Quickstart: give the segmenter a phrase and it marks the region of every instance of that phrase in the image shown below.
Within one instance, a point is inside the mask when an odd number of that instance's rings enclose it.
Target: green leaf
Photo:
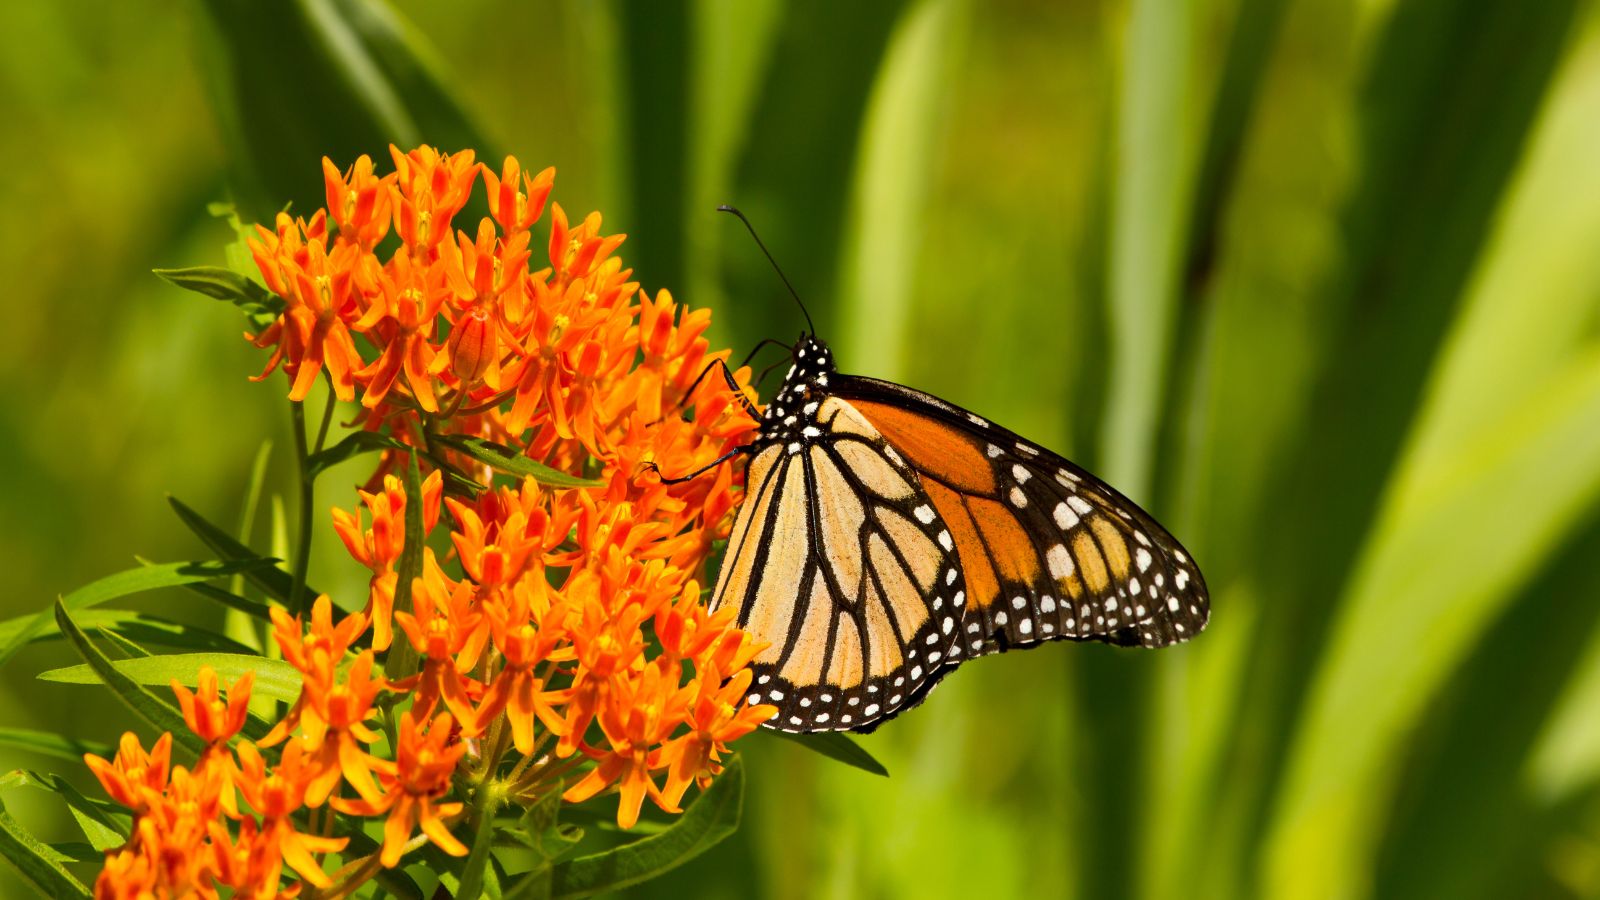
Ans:
[[[826,732],[811,734],[799,734],[775,730],[763,729],[758,733],[786,740],[826,757],[872,774],[888,777],[889,773],[886,767],[846,734],[839,732]]]
[[[271,439],[262,441],[252,464],[241,508],[236,536],[241,544],[249,547],[261,497],[264,492],[272,446]],[[265,637],[257,623],[250,621],[256,614],[223,600],[224,605],[229,607],[224,619],[223,632],[232,639],[248,647],[250,652],[258,652],[265,645]],[[226,594],[231,597],[242,597],[246,590],[246,582],[242,576],[237,576],[228,582]]]
[[[60,899],[74,897],[89,898],[89,891],[62,865],[65,857],[40,841],[22,826],[0,804],[0,853],[40,895]]]
[[[85,863],[103,862],[104,854],[87,842],[79,841],[64,841],[62,842],[51,842],[48,846],[67,861]]]
[[[412,451],[405,481],[407,498],[404,520],[404,541],[397,569],[397,580],[393,609],[398,612],[411,613],[413,583],[422,573],[424,543],[422,485],[417,453]],[[394,678],[407,677],[417,670],[419,660],[416,650],[408,640],[397,640],[391,647],[385,662],[386,671],[392,670]]]
[[[210,548],[229,561],[251,561],[251,567],[245,570],[246,577],[269,596],[287,604],[292,593],[292,577],[278,566],[269,564],[279,562],[272,559],[265,560],[249,548],[238,541],[227,532],[207,520],[175,497],[169,496],[168,501],[185,525]],[[317,597],[319,593],[307,585],[305,591],[308,596]],[[0,662],[5,658],[0,654]]]
[[[617,890],[649,880],[696,857],[733,833],[739,825],[744,789],[742,763],[736,755],[729,762],[724,772],[663,832],[608,851],[575,858],[556,866],[551,877],[551,895],[555,897],[577,897]],[[522,882],[506,893],[508,897],[524,897]]]
[[[200,738],[190,731],[175,705],[160,698],[117,669],[116,665],[97,649],[75,623],[63,602],[58,600],[55,607],[55,617],[62,633],[66,635],[90,668],[133,712],[159,732],[171,732],[176,743],[197,754],[205,746]],[[125,663],[144,663],[144,660],[125,661]]]
[[[284,310],[284,300],[252,279],[235,271],[221,267],[199,266],[179,269],[154,269],[154,273],[175,286],[233,304],[243,312],[256,330],[266,327]]]
[[[302,678],[300,672],[287,662],[244,654],[214,653],[193,653],[144,657],[111,662],[115,671],[135,684],[165,686],[175,680],[189,687],[197,685],[200,668],[210,666],[224,686],[232,684],[247,672],[257,673],[251,694],[292,704],[300,694]],[[104,680],[99,669],[91,665],[79,665],[46,671],[37,676],[39,680],[68,684],[95,684]]]
[[[116,647],[128,658],[146,658],[152,656],[151,652],[130,639],[104,627],[98,627],[94,630],[99,634],[100,638]]]
[[[540,484],[560,488],[594,487],[603,486],[605,482],[598,480],[580,478],[560,471],[525,457],[513,449],[485,439],[458,435],[436,435],[431,439],[463,453],[495,469],[515,476],[531,478]]]
[[[98,852],[120,846],[126,841],[131,824],[131,818],[118,805],[88,798],[63,778],[54,774],[19,770],[13,774],[20,777],[20,783],[57,794],[65,801],[71,814],[88,840]]]
[[[63,599],[67,609],[76,611],[93,607],[112,599],[160,588],[193,584],[257,568],[266,562],[253,558],[222,562],[183,562],[144,566],[119,572],[99,579],[68,594]],[[0,634],[9,635],[0,646],[0,665],[4,664],[20,649],[45,634],[51,627],[51,613],[46,610],[32,616],[0,623]]]
[[[444,87],[425,39],[386,4],[356,0],[302,0],[265,6],[246,0],[205,0],[202,4],[200,47],[228,155],[235,196],[246,216],[268,222],[286,201],[307,214],[324,203],[319,159],[326,155],[344,169],[362,152],[384,158],[389,143],[408,149],[423,140],[442,142],[444,151],[469,146],[488,154],[491,148]]]
[[[137,642],[189,649],[231,652],[249,652],[249,648],[208,630],[129,610],[85,609],[75,617],[83,629],[106,628]],[[7,643],[31,624],[35,616],[27,615],[0,622],[0,646]],[[61,638],[59,630],[52,621],[31,636],[30,643]]]
[[[83,755],[91,753],[104,758],[110,758],[116,748],[102,742],[70,738],[52,733],[19,728],[0,727],[0,747],[35,753],[81,764]]]
[[[306,477],[314,479],[328,468],[366,453],[391,449],[406,450],[410,449],[407,445],[387,435],[368,431],[358,431],[349,435],[333,446],[313,454],[308,458],[306,466]]]
[[[193,583],[183,586],[188,590],[207,598],[233,611],[243,613],[258,620],[271,623],[271,606],[213,585],[202,583]]]

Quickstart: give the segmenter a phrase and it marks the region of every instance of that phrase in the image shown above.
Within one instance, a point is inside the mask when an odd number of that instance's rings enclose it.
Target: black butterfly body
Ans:
[[[769,646],[756,658],[750,700],[779,707],[768,727],[797,732],[832,730],[867,731],[922,701],[945,674],[967,659],[1059,639],[1100,641],[1129,646],[1160,647],[1194,637],[1209,620],[1209,599],[1198,569],[1173,537],[1138,506],[1076,465],[970,412],[899,384],[838,373],[826,343],[802,334],[782,387],[761,415],[758,436],[742,452],[749,456],[745,498],[731,533],[711,607],[736,606],[739,625]]]

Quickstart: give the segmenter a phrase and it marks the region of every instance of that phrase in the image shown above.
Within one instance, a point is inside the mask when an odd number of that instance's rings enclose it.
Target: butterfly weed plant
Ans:
[[[287,571],[174,500],[175,509],[220,560],[145,567],[89,585],[55,605],[54,620],[86,665],[45,674],[54,680],[103,682],[152,728],[84,758],[111,802],[61,789],[104,861],[92,888],[96,897],[422,895],[406,866],[419,862],[450,896],[581,894],[640,881],[724,837],[737,823],[742,776],[727,748],[776,712],[746,699],[758,643],[702,602],[705,566],[742,495],[736,470],[669,485],[654,470],[693,471],[744,441],[755,427],[731,384],[697,375],[726,356],[703,337],[711,315],[643,292],[617,253],[624,236],[603,234],[598,212],[574,224],[555,202],[537,240],[555,172],[526,173],[512,157],[495,173],[469,151],[446,155],[428,147],[394,152],[389,173],[363,155],[345,172],[324,159],[327,208],[240,230],[249,266],[161,271],[171,282],[236,304],[249,319],[247,338],[270,355],[257,381],[286,377],[298,437],[302,496],[329,465],[359,457],[374,460],[366,485],[325,518],[307,506]],[[94,606],[135,591],[180,584],[246,618],[261,655],[219,634],[211,644],[241,651],[153,656]],[[330,524],[368,580],[366,597],[329,597],[305,583],[313,527]],[[36,887],[60,897],[88,895],[61,855],[7,820],[4,852]],[[634,830],[646,800],[674,815],[639,841],[582,842],[575,822]],[[491,215],[464,229],[457,221],[480,183]],[[331,396],[313,430],[303,408],[321,381]],[[4,654],[51,625],[44,612],[13,634]],[[351,415],[352,435],[328,446],[329,424],[340,409]],[[569,816],[565,809],[597,803],[607,811]]]

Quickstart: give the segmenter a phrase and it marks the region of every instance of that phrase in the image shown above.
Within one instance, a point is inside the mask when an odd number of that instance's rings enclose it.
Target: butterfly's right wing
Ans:
[[[729,604],[738,609],[738,624],[767,647],[755,660],[751,701],[778,705],[780,712],[768,725],[788,731],[868,730],[921,701],[962,651],[956,598],[963,596],[964,585],[952,542],[915,473],[872,426],[846,401],[829,397],[815,410],[816,432],[792,443],[767,445],[756,452],[747,469],[747,496],[734,525],[711,605],[713,611]]]

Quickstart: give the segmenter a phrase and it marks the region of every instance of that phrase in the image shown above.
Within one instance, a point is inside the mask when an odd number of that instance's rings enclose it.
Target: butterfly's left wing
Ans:
[[[808,426],[793,439],[767,443],[755,450],[746,472],[746,498],[735,521],[711,603],[712,610],[734,607],[739,626],[767,646],[751,664],[755,675],[749,702],[777,704],[780,713],[766,725],[788,731],[867,730],[920,702],[965,649],[958,630],[963,589],[951,534],[943,528],[909,464],[847,403],[827,397],[807,406]]]
[[[1075,464],[976,415],[937,398],[890,382],[842,374],[834,379],[833,391],[866,419],[912,467],[954,541],[966,590],[962,627],[968,658],[1052,639],[1097,640],[1125,646],[1162,647],[1195,636],[1209,621],[1209,595],[1196,565],[1170,533],[1133,502]]]

